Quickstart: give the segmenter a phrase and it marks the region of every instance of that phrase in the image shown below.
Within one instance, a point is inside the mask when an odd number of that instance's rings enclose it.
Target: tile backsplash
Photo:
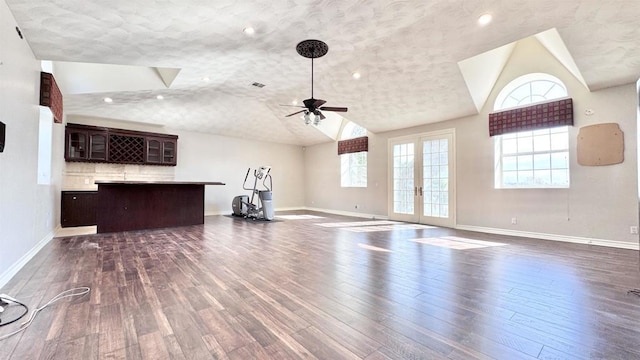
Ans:
[[[160,166],[138,165],[95,163],[73,162],[65,162],[62,183],[62,190],[97,190],[96,180],[117,180],[152,181],[170,181],[174,180],[175,174],[175,168],[171,166]]]

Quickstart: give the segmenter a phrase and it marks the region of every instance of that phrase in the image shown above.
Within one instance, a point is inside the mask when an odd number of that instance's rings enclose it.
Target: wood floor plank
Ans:
[[[371,354],[382,345],[365,334],[361,333],[355,329],[333,317],[319,308],[311,305],[302,299],[288,292],[287,296],[300,303],[304,307],[295,311],[302,317],[307,320],[310,324],[314,324],[328,336],[339,343],[351,352],[363,358]]]
[[[52,354],[51,359],[78,360],[85,360],[85,355],[84,351],[86,339],[85,337],[81,337],[61,342],[59,343],[55,350]]]
[[[259,359],[270,359],[271,357],[269,353],[257,342],[252,342],[229,353],[229,359],[236,360]]]
[[[55,238],[38,253],[0,291],[20,299],[34,309],[65,289],[89,285],[92,290],[88,296],[60,301],[42,311],[27,330],[0,343],[0,360],[45,359],[361,359],[373,360],[408,359],[488,360],[493,359],[640,359],[640,299],[625,292],[640,285],[637,251],[428,227],[420,228],[368,226],[367,220],[297,210],[288,214],[311,214],[317,217],[298,220],[281,219],[273,222],[247,221],[226,216],[207,216],[204,225],[176,228]],[[505,244],[501,246],[462,250],[440,247],[418,239],[450,241],[463,238]],[[0,327],[0,336],[17,327]],[[356,231],[364,225],[367,231]]]
[[[197,312],[202,320],[209,328],[209,332],[223,349],[227,353],[232,351],[240,347],[247,345],[255,340],[247,330],[240,326],[235,326],[236,323],[239,324],[232,316],[224,311],[219,311],[211,309],[207,309]]]
[[[294,333],[292,336],[310,352],[320,359],[362,359],[358,355],[352,352],[346,347],[339,342],[332,338],[322,331],[312,326],[311,326]]]
[[[157,330],[156,332],[147,333],[139,336],[138,340],[141,353],[142,357],[146,359],[165,359],[169,358],[169,354],[167,350],[162,336]]]
[[[295,340],[284,326],[275,318],[271,314],[258,311],[251,311],[252,316],[262,323],[266,327],[289,349],[298,356],[305,359],[313,359],[317,358],[310,352],[311,351]]]
[[[124,328],[121,320],[122,316],[119,303],[103,306],[100,307],[100,329],[99,333],[100,337],[100,344],[99,348],[101,356],[111,356],[114,354],[120,353],[119,350],[123,350],[125,346]]]

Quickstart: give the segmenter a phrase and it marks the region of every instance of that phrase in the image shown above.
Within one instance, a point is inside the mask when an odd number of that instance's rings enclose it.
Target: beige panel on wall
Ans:
[[[605,123],[581,127],[579,131],[577,144],[578,164],[585,166],[598,166],[618,164],[624,162],[624,134],[617,123]]]

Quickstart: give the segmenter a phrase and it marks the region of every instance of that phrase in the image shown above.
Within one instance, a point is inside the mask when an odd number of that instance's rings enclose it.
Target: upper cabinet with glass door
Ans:
[[[88,157],[88,131],[77,129],[69,129],[67,128],[65,140],[65,160],[69,161],[78,160],[86,160]]]
[[[146,143],[146,162],[150,164],[167,165],[176,165],[176,157],[177,139],[169,138],[160,138],[148,137]]]
[[[175,166],[177,157],[177,135],[151,133],[75,124],[67,124],[65,131],[65,161],[121,163],[134,163],[138,164]]]
[[[106,161],[108,154],[108,145],[107,136],[106,132],[89,132],[89,159],[96,161]]]

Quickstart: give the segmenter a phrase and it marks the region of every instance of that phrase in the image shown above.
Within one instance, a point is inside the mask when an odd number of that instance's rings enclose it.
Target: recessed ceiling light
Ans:
[[[489,24],[492,20],[492,15],[489,13],[488,13],[481,15],[478,19],[478,23],[482,26]]]
[[[202,81],[207,82],[211,81],[210,80],[210,78],[208,77],[204,77],[203,76]]]
[[[112,103],[113,101],[113,99],[109,97],[107,97],[103,99],[104,101],[104,102],[108,103]]]
[[[352,76],[355,80],[356,78],[356,80],[361,78],[361,76],[360,72],[357,72],[357,71],[353,73]]]
[[[296,100],[294,100],[290,103],[295,106],[296,105],[298,104],[298,101]]]
[[[255,33],[255,29],[252,27],[247,27],[243,29],[243,32],[248,35],[253,35]]]
[[[156,99],[161,100],[165,99],[164,98],[162,95],[158,95],[157,94]]]

